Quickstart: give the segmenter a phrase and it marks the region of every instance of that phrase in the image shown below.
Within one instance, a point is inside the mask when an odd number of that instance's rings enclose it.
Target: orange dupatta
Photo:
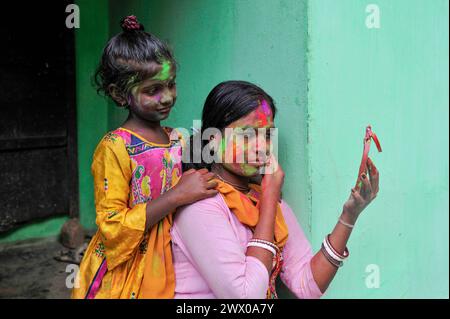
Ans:
[[[170,230],[172,223],[172,213],[171,213],[151,228],[148,240],[148,250],[145,257],[144,276],[139,294],[139,298],[152,299],[157,299],[161,298],[166,299],[170,299],[174,297],[175,285],[175,274],[172,259],[171,241]]]
[[[220,180],[216,179],[218,185],[216,189],[220,192],[228,207],[236,216],[241,223],[249,227],[253,232],[259,220],[259,196],[261,193],[261,186],[254,184],[249,184],[250,190],[249,194],[245,195],[230,185]],[[274,243],[282,250],[286,243],[288,238],[288,228],[281,210],[280,204],[278,203],[275,221],[274,238]],[[278,298],[275,289],[275,281],[281,269],[282,261],[281,253],[274,257],[275,266],[270,277],[269,286],[267,293],[267,298]]]

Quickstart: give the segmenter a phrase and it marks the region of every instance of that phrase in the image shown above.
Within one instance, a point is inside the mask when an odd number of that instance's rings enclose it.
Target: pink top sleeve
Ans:
[[[308,240],[305,235],[290,207],[283,201],[281,206],[285,220],[288,226],[289,235],[288,240],[284,248],[283,253],[284,262],[280,276],[281,279],[289,289],[292,292],[299,298],[306,299],[320,298],[323,294],[320,290],[315,281],[312,274],[310,263],[313,256],[312,250]]]
[[[216,298],[227,299],[254,299],[265,298],[266,292],[268,288],[269,274],[263,263],[255,257],[246,256],[246,244],[239,239],[237,228],[242,226],[236,224],[224,202],[215,198],[210,198],[182,208],[176,213],[172,235],[178,244],[188,253],[190,261],[200,274],[211,290]]]

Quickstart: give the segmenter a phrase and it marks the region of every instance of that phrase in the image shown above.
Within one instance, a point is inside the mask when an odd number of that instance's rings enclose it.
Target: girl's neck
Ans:
[[[140,118],[136,116],[130,112],[127,120],[123,123],[122,127],[126,129],[130,130],[140,135],[150,142],[155,143],[162,144],[166,144],[170,142],[170,139],[168,135],[161,126],[159,121],[157,122],[148,121]]]
[[[122,126],[122,127],[127,128],[134,130],[160,130],[161,126],[159,121],[155,121],[155,122],[142,119],[131,112],[129,112],[129,114],[126,120]]]
[[[146,128],[153,129],[161,127],[161,122],[159,121],[149,121],[142,118],[131,112],[129,112],[126,120],[125,123],[132,124],[142,128]]]
[[[219,176],[219,178],[224,180],[224,181],[229,183],[231,185],[235,185],[239,187],[241,189],[248,189],[249,179],[248,177],[238,175],[231,172],[226,169],[221,165],[215,164],[213,164],[211,170],[214,173]]]

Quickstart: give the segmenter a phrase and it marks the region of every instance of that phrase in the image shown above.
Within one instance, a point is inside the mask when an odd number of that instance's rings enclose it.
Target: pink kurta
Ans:
[[[246,256],[246,245],[252,237],[252,232],[248,227],[243,225],[229,209],[221,195],[219,194],[211,198],[203,200],[182,208],[176,213],[171,231],[174,264],[176,279],[175,298],[218,298],[225,299],[234,298],[238,299],[247,298],[254,299],[265,298],[269,280],[269,274],[263,263],[255,257]],[[309,243],[289,206],[283,200],[281,207],[289,232],[289,236],[283,252],[284,263],[280,277],[287,287],[299,298],[320,298],[322,294],[313,278],[310,263],[313,254]]]

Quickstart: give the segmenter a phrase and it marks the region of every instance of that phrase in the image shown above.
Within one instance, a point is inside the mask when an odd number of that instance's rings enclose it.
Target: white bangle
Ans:
[[[342,218],[339,218],[339,222],[345,226],[347,226],[347,227],[352,229],[354,226],[354,224],[350,224],[343,221]]]
[[[256,242],[250,242],[247,244],[247,248],[250,247],[257,247],[265,249],[271,252],[273,255],[274,257],[276,254],[276,252],[274,248],[269,245],[265,244],[266,243]]]
[[[342,261],[338,261],[332,258],[327,252],[324,245],[322,243],[320,250],[327,260],[333,265],[337,268],[339,268],[343,266],[343,262]]]
[[[330,256],[332,258],[340,262],[342,262],[344,259],[334,253],[333,249],[330,247],[329,246],[327,239],[328,238],[324,238],[323,243],[324,247],[326,251]]]
[[[249,242],[258,242],[266,244],[270,246],[276,250],[274,251],[280,252],[280,248],[278,246],[271,242],[264,240],[256,238],[251,238]]]

